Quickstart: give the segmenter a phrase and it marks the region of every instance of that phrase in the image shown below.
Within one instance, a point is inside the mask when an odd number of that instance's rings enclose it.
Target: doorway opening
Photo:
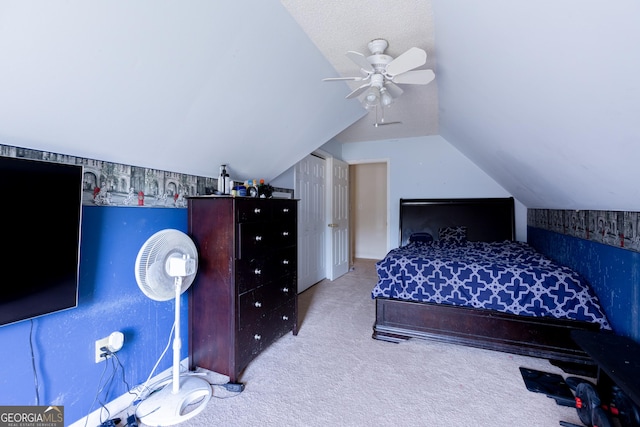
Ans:
[[[387,162],[379,162],[350,164],[349,169],[350,207],[350,262],[352,266],[356,258],[381,260],[387,252],[388,244],[388,202],[387,179]]]

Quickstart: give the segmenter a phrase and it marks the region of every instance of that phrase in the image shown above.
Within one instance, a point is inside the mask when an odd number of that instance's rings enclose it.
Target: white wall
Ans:
[[[475,197],[510,197],[509,193],[448,142],[440,136],[423,137],[371,142],[342,144],[342,159],[349,163],[388,161],[388,187],[389,249],[399,246],[399,198],[452,198]],[[516,239],[526,241],[526,208],[516,200]]]
[[[399,198],[451,198],[474,197],[508,197],[513,196],[502,187],[441,136],[422,137],[372,142],[337,144],[333,140],[320,148],[351,164],[377,162],[384,161],[388,162],[388,186],[387,215],[389,227],[387,240],[388,244],[387,250],[398,246],[399,238]],[[526,241],[526,207],[516,199],[516,239],[522,241]],[[292,188],[293,183],[292,173],[288,171],[271,181],[271,185]]]
[[[290,189],[294,189],[295,184],[294,177],[294,166],[291,167],[284,172],[267,183],[275,187],[285,188]],[[298,197],[295,194],[294,197]]]

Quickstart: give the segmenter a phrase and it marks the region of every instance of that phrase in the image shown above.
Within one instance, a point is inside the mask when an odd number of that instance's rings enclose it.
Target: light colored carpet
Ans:
[[[558,426],[560,419],[581,425],[575,409],[557,405],[553,399],[526,389],[518,368],[522,366],[549,372],[563,372],[545,360],[422,340],[410,340],[400,345],[371,339],[375,309],[370,294],[376,280],[374,260],[358,260],[353,270],[338,280],[321,282],[299,295],[300,327],[298,336],[287,334],[258,356],[246,369],[240,380],[246,384],[245,391],[234,396],[215,386],[214,395],[203,412],[181,426],[381,426]]]

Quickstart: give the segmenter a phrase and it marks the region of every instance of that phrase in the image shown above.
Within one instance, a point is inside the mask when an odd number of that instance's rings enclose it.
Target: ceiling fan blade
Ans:
[[[396,98],[403,94],[403,90],[392,82],[388,80],[385,82],[385,86],[390,95],[394,98]]]
[[[370,63],[368,62],[366,57],[362,54],[358,52],[352,51],[348,51],[345,55],[361,68],[368,73],[372,73],[374,70]]]
[[[427,70],[418,70],[408,71],[404,73],[394,76],[392,79],[393,82],[399,84],[419,84],[424,85],[430,83],[435,77],[433,70],[429,69]]]
[[[346,99],[349,99],[354,98],[365,92],[370,86],[372,84],[368,83],[370,84],[366,84],[359,87],[346,96]]]
[[[389,63],[386,68],[386,73],[392,77],[424,65],[426,62],[427,55],[425,51],[416,47],[412,47]]]

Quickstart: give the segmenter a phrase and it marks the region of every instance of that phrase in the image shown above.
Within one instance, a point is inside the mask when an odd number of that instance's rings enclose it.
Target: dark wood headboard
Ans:
[[[467,226],[467,237],[469,241],[499,241],[515,239],[515,211],[513,198],[478,198],[476,199],[400,199],[400,246],[407,244],[411,234],[417,232],[429,232],[437,241],[440,228],[450,226]]]

